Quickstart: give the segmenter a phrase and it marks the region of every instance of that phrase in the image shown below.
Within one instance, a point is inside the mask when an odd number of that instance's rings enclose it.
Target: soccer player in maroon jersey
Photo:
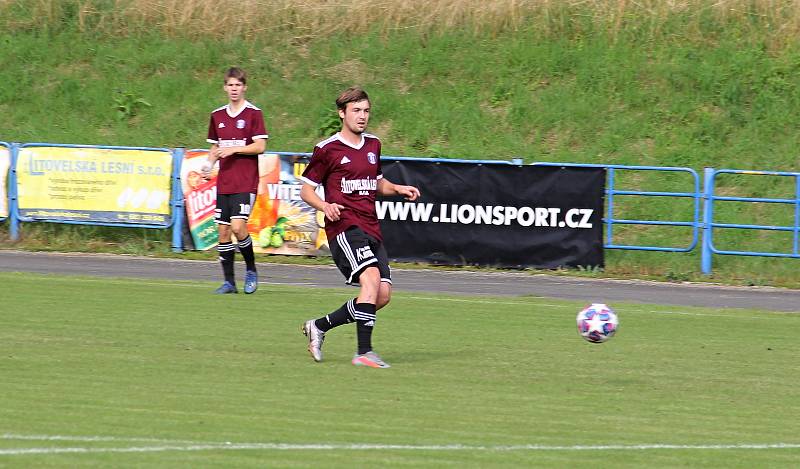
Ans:
[[[219,237],[218,252],[224,275],[224,283],[214,292],[219,294],[238,293],[234,275],[234,258],[236,247],[232,242],[232,234],[236,236],[238,247],[246,264],[244,292],[248,294],[255,292],[258,282],[252,242],[246,226],[256,195],[259,178],[258,165],[258,155],[265,151],[268,135],[266,130],[262,111],[245,99],[246,86],[246,73],[240,68],[233,67],[227,70],[224,79],[224,89],[230,102],[226,105],[218,108],[211,113],[207,140],[211,145],[207,162],[202,171],[207,178],[214,164],[219,160],[219,171],[217,177],[217,197],[215,215]]]
[[[392,287],[390,270],[375,207],[375,195],[401,195],[412,202],[420,196],[419,190],[413,186],[394,184],[383,177],[380,164],[381,144],[379,138],[365,132],[370,117],[370,101],[366,92],[359,88],[348,88],[337,98],[336,103],[342,123],[341,131],[316,145],[310,161],[302,176],[301,199],[325,214],[325,228],[333,259],[348,284],[360,283],[359,296],[348,301],[336,310],[318,319],[305,321],[301,330],[309,339],[308,349],[315,361],[322,361],[322,345],[326,331],[341,325],[356,321],[358,349],[352,361],[354,365],[381,368],[390,367],[372,350],[371,337],[376,318],[376,311],[389,303]],[[320,187],[324,189],[324,200],[315,190]]]

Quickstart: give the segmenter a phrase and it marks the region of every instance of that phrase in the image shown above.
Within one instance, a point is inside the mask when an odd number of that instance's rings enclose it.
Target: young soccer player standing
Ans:
[[[353,365],[380,368],[390,367],[372,350],[371,337],[376,319],[376,311],[389,304],[392,287],[390,269],[375,208],[375,195],[401,195],[411,202],[421,196],[417,187],[394,184],[383,177],[380,164],[381,144],[379,138],[365,132],[370,116],[370,101],[366,92],[359,88],[348,88],[337,98],[336,103],[342,123],[341,131],[316,145],[309,164],[301,177],[303,184],[300,195],[304,201],[325,214],[325,228],[333,259],[348,284],[360,283],[360,290],[357,297],[348,301],[336,310],[315,320],[308,320],[302,326],[302,331],[308,338],[308,349],[315,361],[322,361],[321,348],[326,332],[335,327],[356,321],[358,349],[352,361]],[[317,186],[324,189],[324,201],[316,192]]]
[[[266,130],[262,111],[245,99],[247,84],[246,74],[241,68],[229,68],[224,77],[224,88],[229,100],[228,104],[218,108],[211,113],[207,140],[211,145],[207,164],[203,167],[204,176],[208,177],[215,162],[219,161],[219,172],[217,178],[217,196],[215,216],[219,238],[218,250],[224,276],[224,283],[214,292],[218,294],[238,293],[234,275],[234,258],[236,247],[232,242],[232,234],[236,236],[238,247],[246,264],[244,293],[250,294],[257,290],[258,280],[252,241],[247,230],[247,221],[256,196],[259,177],[257,156],[265,151],[268,135]]]

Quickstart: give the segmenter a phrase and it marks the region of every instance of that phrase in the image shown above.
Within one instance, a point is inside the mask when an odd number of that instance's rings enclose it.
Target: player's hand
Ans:
[[[338,221],[341,216],[341,211],[345,209],[345,207],[339,204],[333,203],[326,203],[324,207],[323,206],[323,211],[325,215],[329,220],[334,221]]]
[[[200,169],[201,175],[206,179],[210,179],[210,178],[212,174],[213,165],[207,160],[202,165]]]
[[[398,194],[404,196],[406,200],[413,201],[420,197],[420,192],[415,186],[411,186],[397,185],[396,188]]]
[[[234,147],[228,147],[224,148],[218,148],[215,150],[215,154],[214,156],[219,159],[222,159],[232,155],[236,153]]]

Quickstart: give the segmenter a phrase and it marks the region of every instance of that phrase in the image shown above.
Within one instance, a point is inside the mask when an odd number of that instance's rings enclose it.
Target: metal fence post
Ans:
[[[606,239],[605,244],[609,245],[613,244],[613,234],[614,212],[614,196],[615,174],[615,170],[612,166],[607,169],[607,186],[606,190],[607,216],[606,221]]]
[[[18,215],[18,193],[17,186],[16,167],[18,156],[18,143],[10,143],[9,149],[10,151],[10,164],[8,184],[9,204],[9,232],[11,241],[15,242],[19,240],[19,225],[20,223]]]
[[[795,177],[795,196],[796,200],[795,205],[795,227],[793,237],[793,254],[796,255],[800,254],[800,174]]]
[[[171,207],[173,219],[172,236],[172,252],[183,252],[182,233],[183,226],[184,206],[183,192],[180,177],[182,164],[185,154],[185,149],[180,147],[173,150],[172,194]]]
[[[704,275],[711,275],[712,271],[712,231],[713,209],[714,179],[715,172],[713,168],[707,167],[704,170],[703,198],[704,199],[703,224],[701,250],[701,270]]]

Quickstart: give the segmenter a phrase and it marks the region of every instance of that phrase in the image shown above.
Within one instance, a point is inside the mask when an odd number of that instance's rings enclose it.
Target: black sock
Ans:
[[[351,299],[345,303],[339,308],[333,312],[316,320],[315,323],[316,327],[323,332],[326,332],[335,327],[355,321],[353,313],[355,306],[355,299]]]
[[[357,326],[358,354],[363,354],[372,350],[371,339],[372,333],[376,318],[376,308],[374,304],[364,303],[356,303],[354,315],[356,320]]]
[[[217,248],[219,253],[219,257],[223,271],[225,280],[235,285],[234,270],[234,262],[235,248],[232,243],[228,242],[229,243],[219,243]]]
[[[252,244],[252,238],[248,235],[245,239],[238,242],[238,247],[241,254],[245,261],[246,265],[246,269],[249,271],[256,271],[255,260]]]

